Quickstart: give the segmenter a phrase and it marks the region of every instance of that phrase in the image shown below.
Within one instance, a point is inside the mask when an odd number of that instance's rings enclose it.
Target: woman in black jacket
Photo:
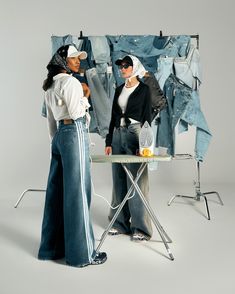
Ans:
[[[117,88],[115,94],[113,103],[111,120],[109,128],[109,132],[106,137],[106,143],[105,154],[126,154],[137,155],[139,147],[139,133],[141,128],[145,121],[151,124],[152,111],[150,93],[148,86],[139,80],[147,72],[136,56],[128,55],[120,59],[115,62],[119,67],[122,75],[125,79],[125,83]],[[121,211],[109,233],[110,235],[125,234],[131,234],[134,241],[150,240],[152,233],[151,222],[148,214],[139,196],[135,191],[133,197],[130,198]],[[131,184],[126,175],[124,170],[120,164],[116,163],[112,164],[113,182],[112,206],[117,206],[124,198]],[[146,198],[148,199],[148,172],[146,168],[138,182],[141,189]],[[141,164],[138,163],[131,163],[128,167],[135,177]],[[111,209],[109,217],[111,220],[116,211]]]

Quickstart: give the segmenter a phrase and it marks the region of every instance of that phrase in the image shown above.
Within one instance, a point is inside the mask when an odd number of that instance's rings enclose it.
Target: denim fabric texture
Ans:
[[[51,151],[52,151],[50,170],[48,179],[44,212],[42,227],[41,242],[38,255],[39,259],[51,260],[65,257],[66,263],[72,266],[80,266],[90,264],[95,255],[94,246],[94,237],[89,213],[91,198],[91,193],[89,147],[84,118],[80,118],[70,125],[65,125],[60,123],[57,131],[52,141]]]
[[[184,56],[187,54],[189,45],[190,43],[190,36],[186,35],[179,35],[177,36],[171,36],[165,46],[163,55],[168,56],[174,57],[179,56]]]
[[[111,48],[111,56],[113,67],[114,76],[116,80],[117,86],[121,85],[125,80],[122,78],[117,65],[114,64],[116,60],[125,56],[129,54],[133,55],[139,58],[139,59],[147,71],[155,72],[157,65],[157,57],[164,52],[164,50],[160,50],[154,47],[153,44],[155,36],[150,35],[138,36],[119,35],[121,36],[111,36],[107,35],[108,40]]]
[[[134,195],[125,205],[114,223],[113,227],[126,234],[141,232],[151,237],[152,235],[152,227],[150,218],[136,190],[132,195]],[[112,145],[112,154],[133,154],[135,155],[139,148],[139,140],[140,124],[132,124],[127,127],[129,128],[124,127],[116,128],[114,131]],[[112,206],[118,206],[124,198],[131,184],[121,164],[115,163],[112,164],[113,180],[113,189]],[[148,169],[146,168],[138,182],[139,187],[148,201],[148,194],[149,190],[148,181]],[[135,177],[140,166],[140,163],[132,163],[127,165],[134,177]],[[111,220],[117,210],[110,210],[109,218]]]
[[[173,74],[173,67],[174,57],[172,57],[160,56],[158,59],[158,64],[157,71],[155,74],[155,76],[158,81],[160,88],[163,90],[165,82],[170,75],[171,74]]]
[[[104,139],[108,132],[110,120],[111,118],[111,101],[107,95],[107,94],[99,78],[96,68],[91,68],[86,71],[86,75],[89,87],[91,92],[90,96],[92,104],[93,110],[93,112],[90,112],[91,116],[91,120],[93,120],[92,124],[90,128],[90,132],[98,130],[97,131]]]
[[[200,104],[199,95],[198,91],[193,91],[191,96],[192,98],[187,105],[185,110],[181,117],[180,121],[179,122],[179,133],[183,132],[188,130],[188,124],[196,127],[195,152],[195,159],[198,161],[203,161],[206,153],[208,149],[211,139],[212,136],[205,118],[204,115],[201,110]]]
[[[171,74],[168,78],[165,83],[164,89],[163,89],[165,97],[167,98],[167,107],[163,109],[160,113],[160,119],[158,127],[157,139],[156,146],[159,146],[168,148],[168,154],[173,155],[175,154],[175,127],[185,110],[187,105],[192,98],[192,90],[187,86],[179,81],[175,76]]]
[[[187,56],[183,57],[178,57],[174,58],[174,63],[175,75],[182,81],[187,85],[194,90],[197,90],[202,80],[201,68],[200,63],[200,58],[199,53],[197,49],[194,45],[191,45],[188,52]]]
[[[83,40],[78,40],[80,39],[76,36],[68,35],[64,35],[66,36],[51,36],[52,50],[52,54],[53,56],[56,52],[61,46],[70,45],[70,44],[75,45],[75,47],[79,50],[80,50],[83,42]]]
[[[86,51],[87,53],[87,59],[83,60],[81,60],[81,65],[80,63],[81,68],[85,70],[95,67],[95,64],[92,50],[91,43],[88,37],[83,37],[79,39],[83,41],[81,48],[81,51]]]

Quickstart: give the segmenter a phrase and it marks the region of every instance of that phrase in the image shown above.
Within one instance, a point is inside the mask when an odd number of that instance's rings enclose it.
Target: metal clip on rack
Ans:
[[[214,194],[216,194],[219,200],[221,205],[225,205],[224,204],[218,192],[214,191],[205,192],[201,192],[200,175],[200,163],[201,162],[197,161],[197,179],[198,180],[194,181],[195,191],[195,196],[181,195],[179,194],[172,197],[168,202],[168,206],[170,206],[173,201],[178,197],[190,199],[198,201],[200,201],[202,196],[205,203],[205,205],[207,213],[207,219],[210,220],[210,215],[208,203],[207,198],[205,195]],[[190,154],[176,154],[173,158],[173,159],[180,160],[189,159],[193,159],[193,156]]]

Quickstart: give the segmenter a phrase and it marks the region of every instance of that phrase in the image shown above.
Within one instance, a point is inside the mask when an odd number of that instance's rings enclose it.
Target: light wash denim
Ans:
[[[175,76],[171,74],[168,78],[165,83],[164,89],[163,89],[165,97],[167,98],[167,107],[163,109],[160,113],[160,118],[158,128],[157,139],[156,146],[159,146],[168,148],[167,153],[171,155],[175,155],[175,127],[185,110],[187,105],[192,98],[192,91],[189,87],[184,84],[180,83],[180,82]]]
[[[157,71],[155,74],[155,76],[158,81],[159,85],[161,89],[162,90],[163,90],[165,82],[170,75],[171,74],[173,74],[173,67],[174,57],[172,57],[160,56],[158,59],[158,64]]]
[[[79,50],[80,50],[83,42],[84,41],[80,39],[76,36],[68,35],[64,35],[66,36],[51,36],[52,48],[52,55],[54,55],[58,49],[62,46],[68,45],[71,44],[75,45],[75,47]]]
[[[179,56],[185,56],[187,53],[189,45],[191,40],[190,36],[186,35],[179,35],[177,36],[171,36],[165,46],[163,55],[168,56],[174,57]]]
[[[129,54],[137,56],[147,71],[155,72],[157,65],[157,57],[165,51],[163,50],[159,50],[153,46],[153,42],[155,38],[153,35],[135,36],[122,35],[118,36],[111,36],[107,35],[107,38],[111,47],[111,58],[113,66],[113,71],[117,86],[123,84],[124,80],[121,75],[118,66],[114,64],[116,60],[125,56]]]
[[[132,193],[133,197],[126,203],[113,225],[113,227],[126,234],[141,232],[150,237],[152,236],[152,230],[151,221],[149,216],[138,193],[136,191]],[[128,128],[124,127],[117,128],[114,130],[112,144],[112,154],[133,154],[135,155],[139,148],[139,140],[140,124],[130,124]],[[122,166],[118,163],[112,164],[113,183],[112,206],[115,207],[121,203],[131,185],[131,183],[126,174]],[[146,168],[143,173],[138,182],[140,188],[147,200],[149,199],[148,194],[149,190],[148,179],[148,169]],[[126,165],[134,177],[135,177],[141,164],[137,163],[131,163]],[[111,220],[117,210],[110,210],[109,218]]]
[[[188,52],[187,56],[183,57],[177,57],[174,59],[174,63],[175,75],[186,84],[191,88],[194,90],[197,90],[202,80],[202,76],[200,62],[200,57],[199,52],[195,46],[191,45]]]
[[[101,136],[101,137],[105,138],[108,132],[111,116],[111,101],[107,95],[107,94],[99,78],[96,68],[91,68],[86,71],[86,75],[89,87],[91,92],[90,97],[93,109],[93,113],[91,113],[91,119],[95,120],[95,122],[91,122],[90,132],[94,131],[92,130],[94,124],[97,129],[97,131]]]
[[[93,57],[97,66],[97,64],[110,63],[110,48],[106,37],[104,36],[89,36],[88,39],[90,40],[93,54]]]
[[[130,54],[137,56],[147,71],[156,72],[158,65],[157,61],[160,55],[175,57],[178,56],[185,56],[190,42],[190,36],[181,35],[179,36],[174,36],[163,38],[163,42],[160,44],[161,40],[160,37],[155,36],[151,35],[139,36],[130,36],[126,35],[114,36],[107,35],[108,40],[111,48],[111,60],[112,58],[114,76],[116,80],[117,86],[121,85],[124,81],[120,73],[117,65],[115,65],[115,61],[120,58],[123,58],[125,55]]]
[[[65,257],[66,263],[72,266],[80,266],[90,264],[95,256],[94,243],[94,236],[89,214],[91,198],[91,182],[89,152],[89,147],[84,118],[78,118],[74,124],[66,125],[60,123],[57,131],[52,141],[51,152],[52,152],[50,169],[47,186],[44,213],[42,227],[41,242],[38,255],[39,259],[51,260]]]
[[[164,53],[164,49],[158,49],[153,45],[155,37],[154,35],[121,35],[118,40],[117,42],[113,42],[113,51],[122,51],[135,56],[141,57],[145,57],[156,56]],[[112,41],[112,38],[108,40]]]
[[[179,122],[179,133],[183,132],[188,130],[188,124],[196,126],[195,152],[195,159],[198,161],[203,161],[206,153],[208,149],[210,141],[212,136],[207,124],[206,120],[201,110],[200,104],[199,93],[198,91],[193,91],[191,97],[192,95],[192,98],[187,105],[185,110],[181,117],[180,121]]]
[[[108,67],[111,62],[110,53],[110,49],[107,38],[104,36],[90,36],[88,37],[91,43],[92,50],[97,72],[101,82],[108,96],[111,100],[112,102],[114,95],[115,90],[116,88],[116,83],[112,72],[108,70]]]

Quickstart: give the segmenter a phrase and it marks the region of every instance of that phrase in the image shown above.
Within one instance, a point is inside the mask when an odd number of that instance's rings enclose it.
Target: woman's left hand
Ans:
[[[87,84],[85,83],[81,83],[83,89],[84,95],[84,96],[88,98],[90,95],[90,90]]]

